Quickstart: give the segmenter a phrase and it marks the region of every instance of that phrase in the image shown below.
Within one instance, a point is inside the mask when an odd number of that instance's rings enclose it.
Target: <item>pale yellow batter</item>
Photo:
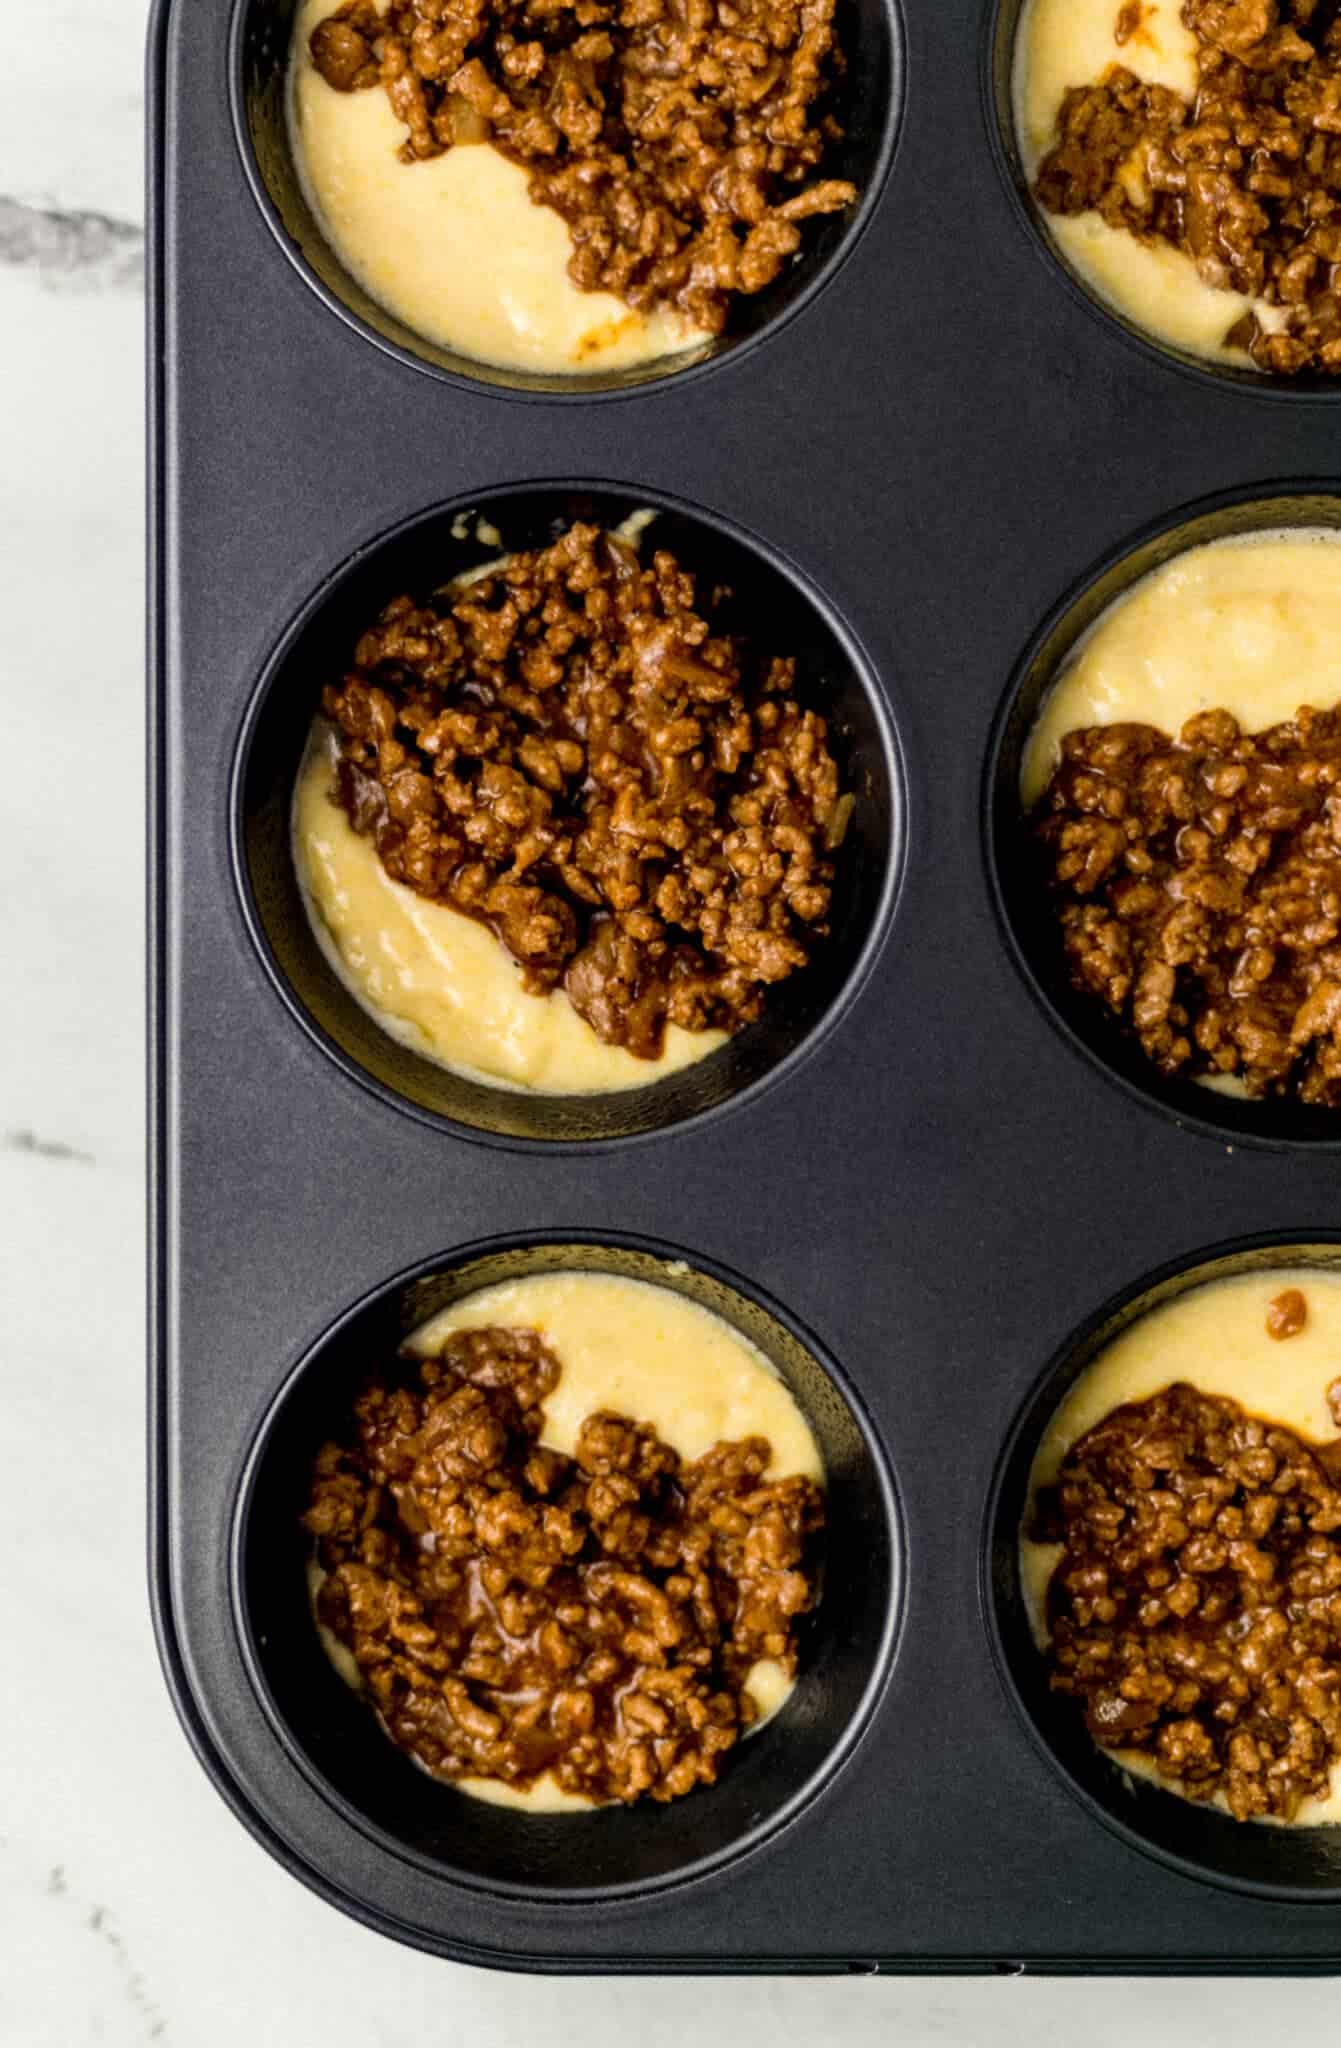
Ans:
[[[581,291],[566,274],[573,243],[560,214],[529,199],[527,171],[487,143],[455,146],[437,158],[406,165],[398,155],[406,134],[381,86],[344,94],[327,85],[310,60],[311,30],[334,9],[335,0],[303,0],[296,17],[288,85],[292,153],[309,203],[329,243],[369,296],[427,341],[481,363],[523,371],[583,375],[626,368],[704,347],[712,339],[671,308],[639,313],[613,294]]]
[[[1191,100],[1197,88],[1196,39],[1181,19],[1180,0],[1145,0],[1140,27],[1123,45],[1114,36],[1122,0],[1025,0],[1016,39],[1013,86],[1016,134],[1022,165],[1032,190],[1040,162],[1055,142],[1057,113],[1066,90],[1096,82],[1111,65],[1120,64],[1147,82],[1164,85]],[[1068,263],[1099,296],[1156,337],[1190,353],[1243,368],[1253,366],[1245,349],[1227,347],[1224,337],[1246,311],[1253,310],[1266,330],[1282,324],[1283,311],[1258,300],[1203,284],[1191,257],[1163,241],[1147,243],[1106,223],[1096,211],[1066,218],[1040,210],[1049,234]]]
[[[1174,736],[1189,717],[1210,708],[1227,708],[1248,732],[1291,719],[1303,704],[1326,709],[1341,699],[1341,537],[1329,527],[1251,533],[1186,550],[1142,579],[1105,611],[1076,646],[1048,694],[1024,750],[1020,789],[1026,809],[1037,803],[1058,760],[1063,734],[1079,728],[1121,722],[1149,723]]]
[[[1326,1386],[1341,1374],[1341,1271],[1284,1266],[1215,1280],[1193,1288],[1137,1320],[1097,1357],[1072,1389],[1046,1428],[1031,1470],[1025,1528],[1030,1526],[1037,1491],[1055,1481],[1063,1458],[1074,1443],[1118,1405],[1144,1399],[1177,1381],[1235,1400],[1248,1410],[1313,1441],[1332,1441],[1338,1433],[1325,1399]],[[1062,1547],[1035,1543],[1022,1534],[1020,1549],[1022,1586],[1031,1626],[1041,1648],[1047,1644],[1046,1591]],[[1304,1328],[1286,1340],[1272,1339],[1265,1328],[1269,1303],[1286,1288],[1299,1288],[1309,1310]],[[1303,1802],[1292,1825],[1341,1822],[1341,1766],[1334,1766],[1330,1794]],[[1159,1776],[1151,1759],[1140,1753],[1119,1749],[1106,1752],[1128,1771],[1176,1792],[1176,1784]]]
[[[544,1404],[540,1443],[571,1457],[584,1419],[604,1409],[647,1423],[687,1462],[698,1458],[719,1442],[765,1436],[773,1449],[768,1479],[802,1475],[824,1483],[819,1446],[793,1397],[765,1356],[722,1318],[669,1288],[614,1275],[569,1271],[506,1282],[471,1294],[426,1322],[405,1341],[409,1352],[431,1358],[455,1332],[493,1325],[536,1329],[561,1361],[561,1377]],[[542,1777],[523,1791],[486,1779],[461,1779],[460,1789],[495,1803],[549,1812],[588,1809],[592,1803]],[[780,1709],[793,1684],[778,1664],[763,1660],[752,1668],[745,1683],[760,1713],[751,1735]],[[332,1633],[319,1624],[319,1632],[333,1663],[350,1684],[362,1685],[356,1661]],[[323,1575],[313,1566],[309,1581],[314,1598]]]
[[[705,1057],[727,1041],[720,1031],[690,1032],[669,1024],[659,1057],[647,1060],[601,1040],[560,989],[539,996],[525,990],[520,968],[489,928],[443,904],[425,898],[388,876],[371,838],[355,833],[342,806],[332,798],[334,732],[319,720],[295,788],[292,835],[295,864],[314,931],[329,962],[354,997],[386,1031],[425,1057],[478,1082],[548,1094],[608,1093],[644,1087]]]

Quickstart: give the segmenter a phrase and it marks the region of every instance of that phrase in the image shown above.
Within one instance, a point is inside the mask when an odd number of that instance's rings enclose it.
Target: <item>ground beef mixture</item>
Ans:
[[[338,91],[383,87],[408,134],[402,153],[407,163],[439,155],[455,144],[489,140],[530,171],[530,196],[566,219],[574,246],[568,273],[582,289],[614,291],[636,308],[673,304],[703,330],[720,332],[733,294],[757,292],[773,281],[801,244],[801,222],[846,208],[857,196],[851,183],[814,176],[826,150],[841,134],[826,101],[842,62],[832,26],[833,0],[466,0],[394,0],[383,14],[370,0],[349,0],[316,27],[309,46],[317,70]]]
[[[796,1670],[795,1622],[814,1601],[813,1543],[823,1521],[823,1492],[807,1477],[765,1482],[771,1447],[761,1437],[721,1444],[687,1464],[645,1424],[602,1411],[583,1422],[574,1459],[539,1446],[543,1402],[560,1377],[560,1362],[533,1330],[492,1327],[453,1335],[440,1359],[422,1364],[416,1382],[372,1385],[355,1403],[353,1438],[320,1451],[305,1519],[327,1576],[318,1595],[319,1617],[352,1653],[388,1734],[436,1776],[494,1778],[523,1789],[547,1771],[564,1790],[599,1801],[670,1800],[717,1778],[724,1756],[757,1717],[744,1679],[762,1658]]]
[[[1265,1324],[1268,1335],[1277,1341],[1284,1341],[1302,1331],[1307,1321],[1307,1303],[1302,1291],[1295,1287],[1284,1290],[1269,1302]]]
[[[1054,1487],[1040,1491],[1032,1538],[1066,1546],[1048,1590],[1049,1672],[1052,1688],[1083,1703],[1088,1731],[1104,1747],[1138,1750],[1193,1800],[1222,1795],[1234,1817],[1291,1819],[1304,1797],[1326,1794],[1341,1737],[1341,1444],[1317,1445],[1244,1411],[1237,1403],[1178,1383],[1146,1400],[1118,1407],[1070,1449]]]
[[[1057,768],[1027,827],[1060,928],[1065,970],[1074,986],[1120,1018],[1150,1060],[1167,1076],[1238,1076],[1251,1094],[1288,1096],[1329,1108],[1341,1107],[1341,710],[1303,709],[1291,720],[1250,736],[1222,709],[1194,716],[1174,740],[1153,727],[1130,723],[1080,729],[1065,735]]]
[[[718,591],[697,611],[694,580],[663,550],[644,568],[629,542],[590,525],[575,525],[544,551],[514,554],[484,578],[427,599],[397,598],[357,644],[354,669],[324,693],[323,708],[341,735],[337,793],[357,831],[372,835],[387,873],[417,891],[487,923],[522,967],[529,990],[562,988],[601,1038],[650,1059],[661,1051],[665,1025],[733,1031],[760,1016],[767,990],[803,967],[827,929],[834,851],[848,816],[823,718],[795,701],[793,659],[761,656],[709,622],[729,593]]]
[[[1260,298],[1281,309],[1282,325],[1269,331],[1249,313],[1225,337],[1247,348],[1262,370],[1341,372],[1341,20],[1328,0],[1184,0],[1182,19],[1197,38],[1198,88],[1193,103],[1114,64],[1097,82],[1069,90],[1059,110],[1056,143],[1041,165],[1035,189],[1044,208],[1067,216],[1095,208],[1109,224],[1145,240],[1162,239],[1191,255],[1204,283]],[[1137,31],[1142,9],[1129,0],[1117,19],[1121,42]]]

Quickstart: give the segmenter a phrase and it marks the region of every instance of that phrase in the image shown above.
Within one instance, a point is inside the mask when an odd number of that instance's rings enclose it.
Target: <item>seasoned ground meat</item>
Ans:
[[[1284,1290],[1268,1304],[1266,1323],[1267,1332],[1275,1341],[1283,1341],[1301,1332],[1307,1323],[1307,1301],[1300,1289],[1290,1288]]]
[[[1036,189],[1044,208],[1064,216],[1095,208],[1109,224],[1145,240],[1163,239],[1191,255],[1204,282],[1263,299],[1284,312],[1283,327],[1269,333],[1250,314],[1226,337],[1248,348],[1260,368],[1276,373],[1341,372],[1341,297],[1336,266],[1341,260],[1341,22],[1333,5],[1301,0],[1184,0],[1181,17],[1198,39],[1198,90],[1193,103],[1114,64],[1098,81],[1070,89],[1059,109],[1056,144],[1040,166]],[[1131,34],[1129,7],[1123,7],[1118,24]]]
[[[687,1464],[645,1424],[603,1411],[585,1419],[573,1459],[539,1445],[544,1400],[560,1378],[561,1364],[534,1330],[492,1327],[453,1335],[440,1359],[422,1364],[416,1382],[374,1383],[356,1400],[351,1437],[319,1452],[305,1522],[327,1575],[318,1595],[319,1617],[352,1652],[383,1725],[429,1771],[448,1779],[479,1775],[523,1789],[547,1771],[563,1789],[598,1801],[670,1800],[717,1778],[723,1757],[757,1716],[744,1682],[753,1664],[767,1658],[795,1672],[794,1623],[814,1601],[813,1545],[824,1516],[822,1491],[804,1476],[765,1482],[771,1447],[760,1437],[722,1444]]]
[[[531,199],[555,209],[568,223],[574,248],[568,270],[578,287],[616,292],[637,309],[671,303],[707,332],[720,332],[733,294],[753,294],[769,284],[799,249],[804,220],[843,209],[856,198],[854,185],[815,176],[826,149],[841,133],[827,105],[829,87],[842,68],[828,0],[529,0],[396,0],[382,13],[368,0],[346,0],[311,36],[312,61],[329,84],[341,92],[383,86],[408,135],[401,154],[409,164],[486,138],[529,170]]]
[[[1070,1449],[1053,1488],[1040,1490],[1031,1538],[1066,1546],[1047,1589],[1050,1686],[1083,1703],[1089,1733],[1104,1747],[1142,1751],[1193,1800],[1221,1794],[1235,1818],[1292,1818],[1303,1798],[1327,1793],[1331,1767],[1341,1753],[1341,1444],[1317,1445],[1244,1411],[1238,1403],[1178,1383],[1147,1399],[1118,1407]]]
[[[1059,923],[1066,970],[1074,986],[1118,1016],[1164,1075],[1238,1075],[1251,1094],[1292,1096],[1328,1108],[1341,1107],[1341,710],[1301,709],[1296,718],[1250,736],[1222,709],[1189,719],[1175,740],[1147,724],[1119,724],[1081,729],[1064,736],[1060,761],[1028,826]]]
[[[482,579],[426,599],[397,598],[357,644],[353,670],[324,692],[323,707],[342,737],[337,792],[356,830],[373,836],[386,871],[410,887],[488,924],[519,963],[532,992],[561,987],[601,1038],[647,1058],[660,1052],[665,1025],[733,1031],[760,1015],[767,990],[802,967],[827,930],[832,861],[847,815],[824,719],[793,698],[794,660],[760,655],[709,622],[726,593],[718,591],[697,611],[694,580],[663,550],[645,568],[623,538],[578,524],[544,551],[515,554]]]

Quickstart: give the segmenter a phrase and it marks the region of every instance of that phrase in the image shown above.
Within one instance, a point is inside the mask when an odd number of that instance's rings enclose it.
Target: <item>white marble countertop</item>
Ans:
[[[143,1337],[141,74],[145,0],[47,0],[8,36],[0,78],[0,478],[8,747],[21,772],[6,780],[1,814],[11,961],[0,1044],[5,1463],[0,1509],[9,1640],[0,1759],[0,2043],[5,2048],[122,2048],[152,2040],[187,2048],[407,2048],[468,2038],[475,2048],[557,2048],[581,2031],[585,2048],[810,2036],[822,2043],[1004,2044],[1038,2031],[1104,2048],[1132,2039],[1208,2048],[1334,2021],[1336,1993],[1325,1983],[990,1980],[532,1980],[465,1970],[408,1953],[354,1925],[298,1887],[233,1822],[187,1750],[157,1671],[144,1592]],[[76,133],[62,115],[68,93],[80,101]]]

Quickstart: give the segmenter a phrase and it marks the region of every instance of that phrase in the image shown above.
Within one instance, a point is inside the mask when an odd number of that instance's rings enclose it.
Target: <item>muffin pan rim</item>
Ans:
[[[740,1864],[771,1843],[825,1797],[854,1762],[878,1713],[897,1663],[907,1608],[907,1532],[902,1500],[889,1447],[855,1384],[825,1342],[770,1291],[705,1253],[634,1233],[610,1229],[548,1226],[476,1240],[428,1255],[374,1285],[346,1305],[283,1369],[259,1418],[254,1417],[229,1493],[227,1560],[229,1617],[250,1685],[272,1732],[289,1760],[336,1816],[383,1851],[425,1875],[482,1895],[522,1903],[538,1900],[559,1911],[663,1895]],[[334,1786],[313,1761],[273,1695],[247,1602],[245,1582],[249,1526],[269,1447],[293,1398],[330,1346],[370,1308],[417,1283],[472,1266],[491,1255],[550,1249],[629,1251],[669,1268],[681,1262],[771,1318],[812,1360],[836,1391],[855,1423],[878,1493],[889,1547],[890,1583],[885,1619],[858,1702],[811,1776],[776,1809],[763,1814],[742,1837],[694,1862],[653,1879],[548,1890],[516,1880],[488,1879],[412,1847],[382,1827]],[[641,1801],[637,1811],[654,1822],[657,1809]],[[699,1787],[686,1798],[711,1797],[714,1787]],[[585,1269],[556,1267],[554,1273]]]
[[[662,1142],[753,1106],[775,1085],[791,1081],[841,1026],[865,992],[895,928],[909,860],[910,802],[907,768],[894,710],[879,668],[844,614],[803,566],[771,541],[715,509],[655,488],[613,479],[524,478],[425,505],[365,538],[320,576],[270,647],[253,679],[233,745],[228,786],[228,853],[232,887],[249,943],[284,1011],[315,1049],[373,1098],[443,1135],[542,1157],[605,1153]],[[498,1131],[456,1119],[414,1101],[377,1078],[331,1037],[289,981],[276,957],[251,883],[246,844],[246,792],[253,747],[274,687],[292,651],[348,577],[372,554],[391,550],[440,521],[503,505],[512,497],[532,492],[575,495],[609,493],[657,508],[724,536],[789,585],[838,643],[873,717],[890,794],[891,832],[868,929],[845,977],[825,1008],[781,1058],[725,1097],[664,1124],[608,1136],[548,1139]]]
[[[286,228],[257,161],[248,128],[244,78],[247,17],[254,0],[230,0],[227,33],[229,114],[235,144],[251,197],[281,254],[328,313],[336,316],[359,341],[375,345],[395,361],[475,396],[530,403],[591,404],[649,395],[707,377],[727,364],[741,362],[811,307],[846,266],[887,195],[905,129],[908,92],[908,39],[904,0],[877,0],[884,12],[889,36],[892,95],[883,119],[870,177],[860,194],[835,249],[802,284],[791,302],[738,341],[719,335],[705,350],[688,349],[686,365],[657,369],[655,363],[607,373],[618,381],[583,384],[575,375],[565,383],[545,384],[542,376],[564,373],[530,373],[483,363],[484,375],[448,368],[379,332],[319,277]],[[534,383],[513,383],[511,378],[534,376]],[[155,0],[167,10],[172,0]],[[806,261],[804,249],[795,260]]]

